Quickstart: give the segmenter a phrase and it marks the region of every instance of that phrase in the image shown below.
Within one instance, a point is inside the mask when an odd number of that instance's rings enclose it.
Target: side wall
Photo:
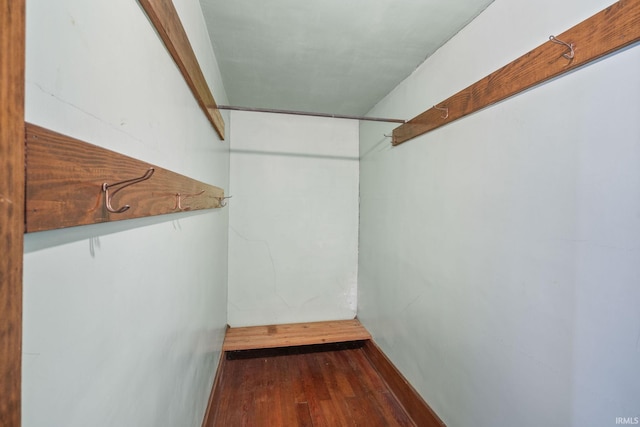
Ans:
[[[236,326],[346,319],[355,317],[356,301],[358,225],[358,121],[249,112],[232,112],[233,141],[231,153],[231,181],[229,253],[229,325]]]
[[[640,46],[635,46],[392,149],[384,134],[391,131],[389,126],[361,124],[361,204],[358,315],[380,346],[449,426],[522,426],[595,427],[615,425],[616,417],[640,417],[640,364],[640,167]],[[487,10],[437,52],[372,110],[370,115],[411,118],[542,43],[610,5],[610,1],[496,0]]]
[[[23,427],[75,426],[201,426],[219,356],[226,323],[228,209],[216,209],[29,234],[25,236],[24,284]],[[29,0],[27,6],[26,120],[51,129],[227,189],[229,164],[229,141],[221,142],[198,106],[171,57],[137,2],[127,0],[65,1]],[[175,0],[175,4],[217,101],[227,102],[197,0]]]

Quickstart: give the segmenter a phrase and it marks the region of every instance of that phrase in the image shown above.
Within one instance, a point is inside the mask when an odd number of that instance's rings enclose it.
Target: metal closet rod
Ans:
[[[254,112],[260,112],[282,114],[301,115],[306,116],[323,117],[364,121],[386,122],[399,123],[406,123],[406,120],[398,119],[383,118],[359,116],[333,114],[298,111],[289,110],[269,109],[259,108],[243,107],[223,105],[218,105],[217,108],[221,110],[247,111]]]

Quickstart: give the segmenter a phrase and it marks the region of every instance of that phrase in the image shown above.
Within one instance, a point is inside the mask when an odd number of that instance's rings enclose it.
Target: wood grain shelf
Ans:
[[[171,0],[139,0],[140,4],[145,11],[175,62],[203,112],[214,128],[221,140],[225,139],[225,123],[218,109],[212,93],[208,85],[178,14]]]
[[[26,159],[26,232],[31,232],[172,213],[190,210],[219,208],[223,206],[224,193],[223,189],[115,152],[27,123],[25,127]],[[107,210],[106,195],[102,187],[105,182],[115,187],[111,191],[114,209],[130,205],[129,209],[120,213]],[[144,181],[125,187],[118,193],[117,182],[141,176],[153,168],[153,175]]]
[[[515,95],[551,79],[560,76],[639,41],[640,37],[640,0],[620,0],[611,6],[555,37],[555,42],[550,39],[543,44],[424,112],[393,130],[392,145],[398,145]],[[557,42],[562,41],[572,46],[571,55],[568,47]]]
[[[308,345],[346,342],[371,339],[369,332],[362,326],[358,320],[349,320],[303,323],[231,328],[227,330],[223,347],[223,351],[233,351]]]

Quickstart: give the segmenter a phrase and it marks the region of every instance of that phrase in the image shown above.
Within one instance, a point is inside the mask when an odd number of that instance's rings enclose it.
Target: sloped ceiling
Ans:
[[[306,111],[337,114],[363,115],[405,78],[421,63],[490,4],[494,0],[200,0],[213,46],[230,103],[235,106]]]

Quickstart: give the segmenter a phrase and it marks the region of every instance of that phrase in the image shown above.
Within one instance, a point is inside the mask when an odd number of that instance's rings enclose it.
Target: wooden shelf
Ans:
[[[395,146],[445,125],[551,79],[569,72],[632,44],[640,40],[640,0],[621,0],[611,6],[559,35],[555,39],[573,45],[573,56],[568,47],[550,40],[463,90],[443,101],[393,130],[392,144]]]
[[[183,211],[223,207],[224,190],[133,158],[27,123],[25,127],[26,157],[26,232],[30,232],[171,213]],[[104,182],[113,185],[111,205],[116,209],[130,204],[129,209],[121,213],[110,212],[106,206],[106,196],[102,187]],[[125,187],[119,193],[116,182],[138,177],[148,172],[153,167],[153,175],[147,180]]]
[[[225,136],[225,124],[209,87],[207,83],[177,12],[171,0],[139,0],[140,4],[145,11],[175,62],[205,115],[211,123],[222,141]]]
[[[232,351],[297,346],[346,342],[372,339],[370,333],[362,326],[358,320],[352,320],[317,322],[233,328],[227,330],[223,347],[223,351]]]

